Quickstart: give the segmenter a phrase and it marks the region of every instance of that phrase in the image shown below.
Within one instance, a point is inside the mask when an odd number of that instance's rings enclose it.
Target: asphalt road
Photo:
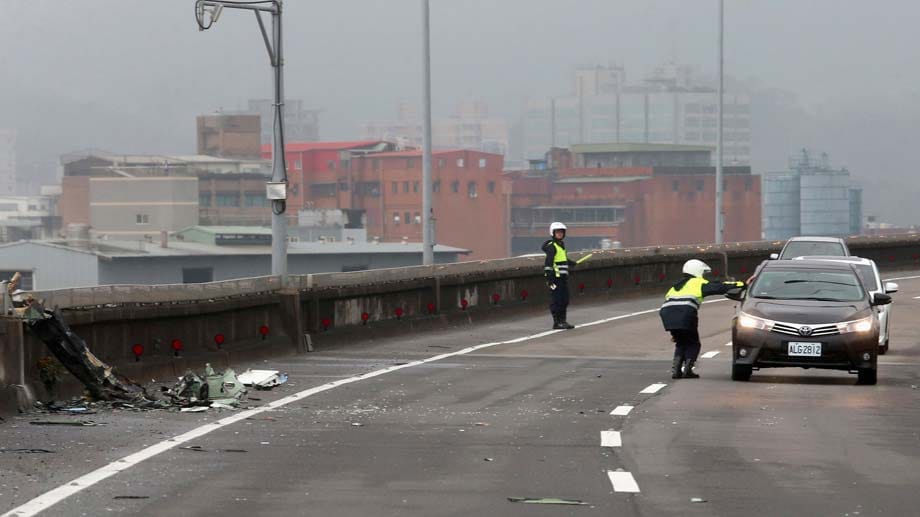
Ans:
[[[701,380],[670,380],[671,344],[655,313],[659,298],[586,306],[575,301],[569,312],[574,324],[596,322],[567,332],[545,333],[549,316],[525,317],[398,338],[360,342],[258,365],[288,371],[291,382],[270,392],[252,392],[251,410],[202,414],[109,412],[84,417],[107,425],[96,427],[36,427],[28,421],[64,418],[32,414],[0,422],[0,448],[42,448],[54,453],[0,454],[0,511],[18,510],[25,516],[45,507],[44,515],[314,515],[319,516],[620,515],[920,515],[920,321],[913,316],[920,305],[920,279],[903,280],[894,305],[891,351],[881,358],[878,386],[857,386],[855,376],[842,372],[791,370],[756,371],[750,384],[730,381],[729,321],[733,302],[722,301],[705,305],[702,318],[703,352],[719,352],[700,361]],[[552,497],[584,501],[582,506],[540,505],[508,501],[508,497]]]

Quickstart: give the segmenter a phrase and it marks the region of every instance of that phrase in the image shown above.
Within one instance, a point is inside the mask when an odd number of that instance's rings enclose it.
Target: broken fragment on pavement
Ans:
[[[287,374],[281,373],[276,370],[254,370],[250,369],[238,376],[239,381],[246,386],[251,386],[257,389],[262,390],[270,389],[287,382],[288,378]]]

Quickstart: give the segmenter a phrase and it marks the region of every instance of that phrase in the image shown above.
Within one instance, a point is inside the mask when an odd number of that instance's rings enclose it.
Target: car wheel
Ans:
[[[866,368],[864,369],[858,369],[858,383],[862,385],[877,385],[877,369],[873,368]]]
[[[880,345],[879,350],[879,355],[884,355],[888,352],[889,348],[889,342],[890,341],[886,340],[883,345]]]
[[[733,381],[743,381],[741,382],[749,381],[752,375],[753,370],[751,365],[745,365],[733,364],[732,367],[732,377],[731,375]]]

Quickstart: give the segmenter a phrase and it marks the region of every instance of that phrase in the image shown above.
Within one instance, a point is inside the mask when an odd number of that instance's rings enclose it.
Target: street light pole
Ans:
[[[200,30],[207,30],[217,21],[224,8],[248,10],[253,11],[263,37],[273,71],[273,111],[272,176],[266,187],[266,195],[271,204],[272,214],[272,275],[280,277],[283,286],[287,284],[287,221],[285,217],[287,192],[287,182],[284,134],[284,109],[282,23],[282,0],[267,0],[259,2],[243,2],[208,0],[196,0],[196,17]],[[261,15],[262,11],[272,15],[271,35],[269,36]]]
[[[715,244],[722,244],[724,236],[723,197],[723,99],[724,92],[723,59],[723,28],[724,0],[719,0],[718,31],[718,82],[717,131],[716,167],[715,224]]]
[[[434,261],[432,187],[432,138],[431,93],[430,33],[430,23],[429,0],[421,0],[422,6],[422,32],[423,40],[422,44],[423,78],[423,126],[423,147],[422,180],[423,188],[422,201],[423,256],[423,265],[432,265]]]

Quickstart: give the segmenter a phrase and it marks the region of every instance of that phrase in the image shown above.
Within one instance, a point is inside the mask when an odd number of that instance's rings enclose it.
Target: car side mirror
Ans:
[[[735,289],[730,289],[725,295],[726,298],[736,301],[743,301],[744,297],[744,290],[739,288]]]
[[[872,301],[872,305],[877,306],[887,305],[892,303],[892,298],[887,294],[877,293],[873,295]]]
[[[769,259],[772,260],[778,260],[779,258],[779,254],[777,253],[772,253],[769,255]]]
[[[893,282],[889,282],[884,285],[886,295],[887,294],[891,294],[896,293],[899,291],[899,285]]]

